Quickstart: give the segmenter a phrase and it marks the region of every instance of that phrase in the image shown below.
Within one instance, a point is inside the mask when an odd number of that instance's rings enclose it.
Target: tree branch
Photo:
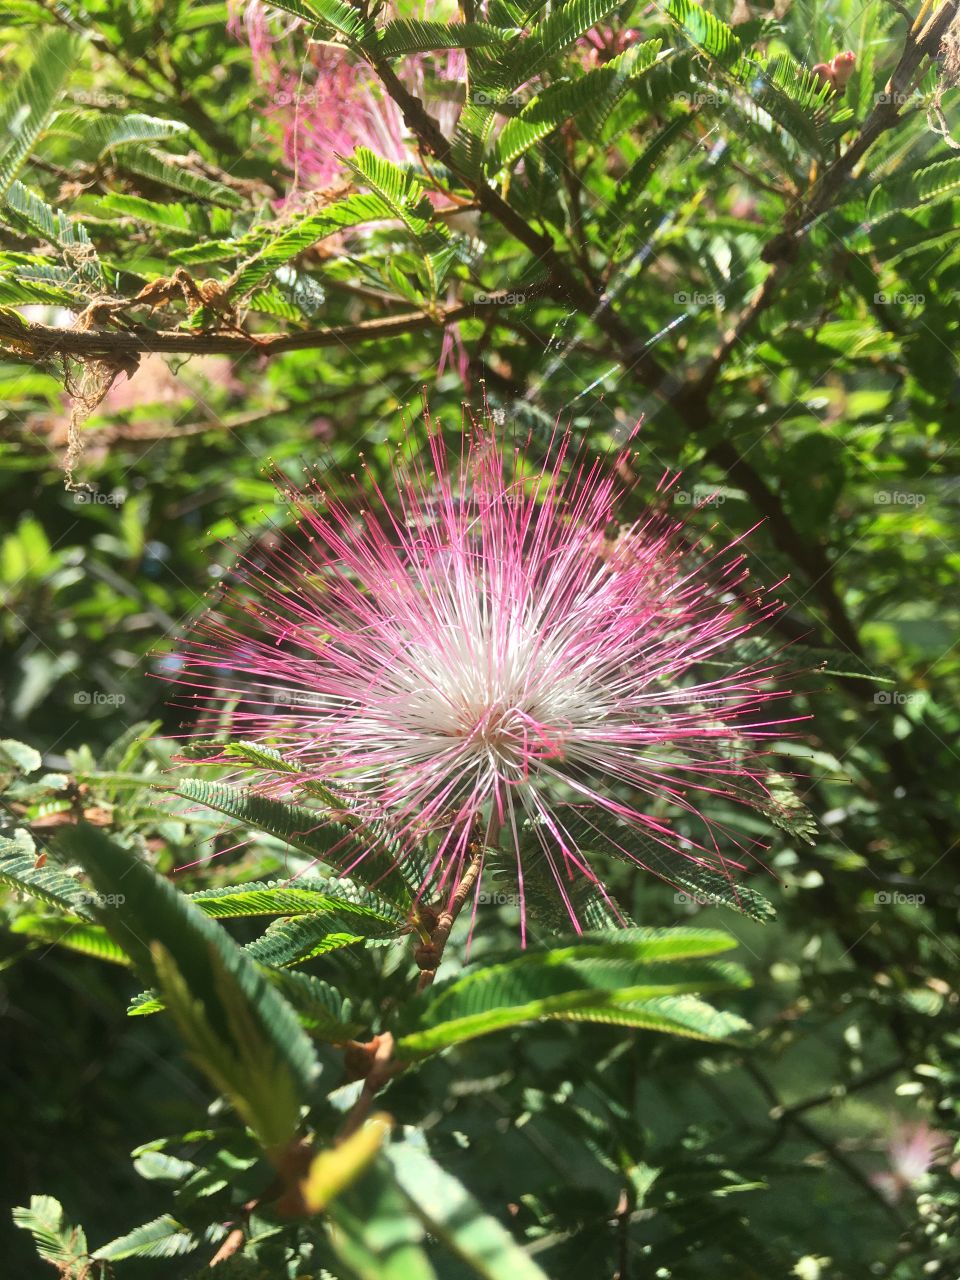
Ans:
[[[9,310],[0,309],[0,347],[6,346],[12,353],[34,361],[42,361],[56,356],[123,361],[148,353],[199,355],[221,354],[232,355],[253,354],[270,357],[290,351],[320,348],[386,339],[435,327],[441,329],[462,319],[489,312],[490,304],[468,304],[450,308],[439,308],[435,314],[421,311],[371,319],[355,324],[295,332],[251,335],[236,331],[222,332],[156,331],[137,325],[127,329],[98,329],[84,330],[53,327],[25,321]]]

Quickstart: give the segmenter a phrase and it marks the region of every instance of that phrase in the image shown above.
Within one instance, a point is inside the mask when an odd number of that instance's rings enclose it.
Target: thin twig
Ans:
[[[744,1069],[771,1104],[771,1116],[782,1126],[791,1126],[824,1152],[839,1169],[878,1205],[903,1229],[909,1225],[897,1207],[887,1199],[853,1160],[800,1114],[809,1104],[804,1104],[799,1107],[787,1108],[782,1104],[776,1091],[770,1081],[753,1063],[747,1061],[743,1063]]]
[[[421,991],[433,983],[454,923],[471,893],[482,870],[485,847],[484,843],[476,842],[473,847],[471,860],[458,885],[450,907],[438,915],[436,924],[430,934],[430,941],[417,949],[416,958],[421,970],[417,990]]]

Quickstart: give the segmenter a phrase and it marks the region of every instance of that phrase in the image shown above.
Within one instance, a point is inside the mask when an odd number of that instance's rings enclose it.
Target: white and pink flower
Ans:
[[[522,891],[525,847],[545,858],[575,924],[570,884],[578,875],[600,885],[600,872],[574,833],[609,818],[621,825],[624,854],[643,867],[645,847],[729,876],[757,848],[709,813],[716,803],[765,795],[766,740],[784,732],[769,662],[726,669],[730,646],[780,607],[750,584],[739,538],[719,553],[682,540],[678,521],[656,510],[611,533],[624,485],[610,459],[588,462],[560,437],[546,475],[518,448],[505,449],[487,427],[467,437],[460,462],[451,461],[438,430],[432,430],[429,458],[397,463],[387,493],[372,480],[348,502],[325,493],[318,481],[293,494],[299,530],[243,559],[221,607],[201,620],[183,658],[181,678],[204,698],[216,724],[232,706],[232,729],[246,739],[272,743],[316,780],[347,786],[360,803],[389,823],[400,847],[431,849],[424,888],[452,892],[477,840],[512,852]],[[280,776],[264,785],[282,789],[290,783]]]

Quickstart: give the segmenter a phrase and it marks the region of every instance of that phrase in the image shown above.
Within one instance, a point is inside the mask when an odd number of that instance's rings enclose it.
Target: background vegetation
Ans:
[[[960,163],[953,138],[956,5],[868,0],[623,4],[586,0],[385,6],[294,0],[269,10],[158,0],[11,0],[0,4],[0,406],[2,753],[7,927],[2,938],[4,1203],[22,1207],[2,1246],[12,1276],[191,1275],[281,1276],[828,1277],[956,1277],[957,906],[957,465]],[[415,969],[382,901],[377,918],[315,907],[310,947],[251,962],[184,894],[283,878],[312,856],[289,847],[273,815],[169,794],[190,770],[169,761],[191,716],[170,705],[166,654],[231,564],[238,542],[266,543],[291,519],[267,461],[295,480],[314,461],[348,477],[361,454],[381,474],[404,429],[422,439],[422,394],[455,437],[463,402],[487,405],[536,452],[558,419],[601,453],[643,417],[636,505],[652,500],[664,470],[684,471],[675,500],[694,533],[722,543],[750,529],[750,564],[789,604],[762,644],[794,644],[797,712],[814,718],[781,752],[798,775],[791,812],[752,883],[777,909],[765,924],[614,863],[603,869],[639,925],[721,930],[739,945],[702,1041],[594,1022],[528,1021],[430,1057],[392,1081],[378,1102],[404,1127],[390,1144],[375,1124],[332,1149],[355,1100],[336,1041],[373,1034],[405,1008]],[[316,1147],[338,1153],[285,1218],[270,1195],[299,1101],[308,1101]],[[481,905],[471,971],[516,949],[516,912],[495,900]],[[255,1009],[240,1080],[206,1040],[178,977],[206,998],[220,1042],[239,1043],[238,1009]],[[111,899],[123,877],[152,952],[124,940]],[[158,982],[174,1016],[126,1017],[130,997]],[[640,965],[650,944],[629,932],[602,944]],[[230,922],[237,942],[263,937],[263,919]],[[464,946],[455,932],[441,976],[458,974]],[[856,57],[845,85],[830,66],[845,49]]]

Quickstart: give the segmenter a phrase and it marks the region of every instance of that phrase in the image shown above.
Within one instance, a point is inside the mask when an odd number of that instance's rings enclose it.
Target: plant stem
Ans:
[[[391,1032],[385,1032],[363,1048],[370,1052],[370,1065],[365,1077],[362,1090],[346,1119],[337,1137],[337,1143],[341,1142],[353,1133],[363,1124],[370,1112],[374,1100],[380,1089],[398,1069],[392,1060],[395,1042]]]
[[[500,830],[500,823],[495,814],[491,814],[484,838],[474,840],[471,844],[471,859],[457,887],[450,906],[438,915],[436,922],[430,933],[430,941],[417,950],[416,958],[421,970],[417,990],[422,991],[434,981],[445,947],[454,924],[468,898],[473,891],[482,870],[485,852],[496,845]]]
[[[422,965],[417,990],[422,991],[434,981],[448,939],[453,926],[474,886],[482,870],[484,850],[483,845],[475,845],[471,860],[458,886],[450,907],[439,915],[436,926],[432,932],[430,943],[418,950],[418,962]]]

